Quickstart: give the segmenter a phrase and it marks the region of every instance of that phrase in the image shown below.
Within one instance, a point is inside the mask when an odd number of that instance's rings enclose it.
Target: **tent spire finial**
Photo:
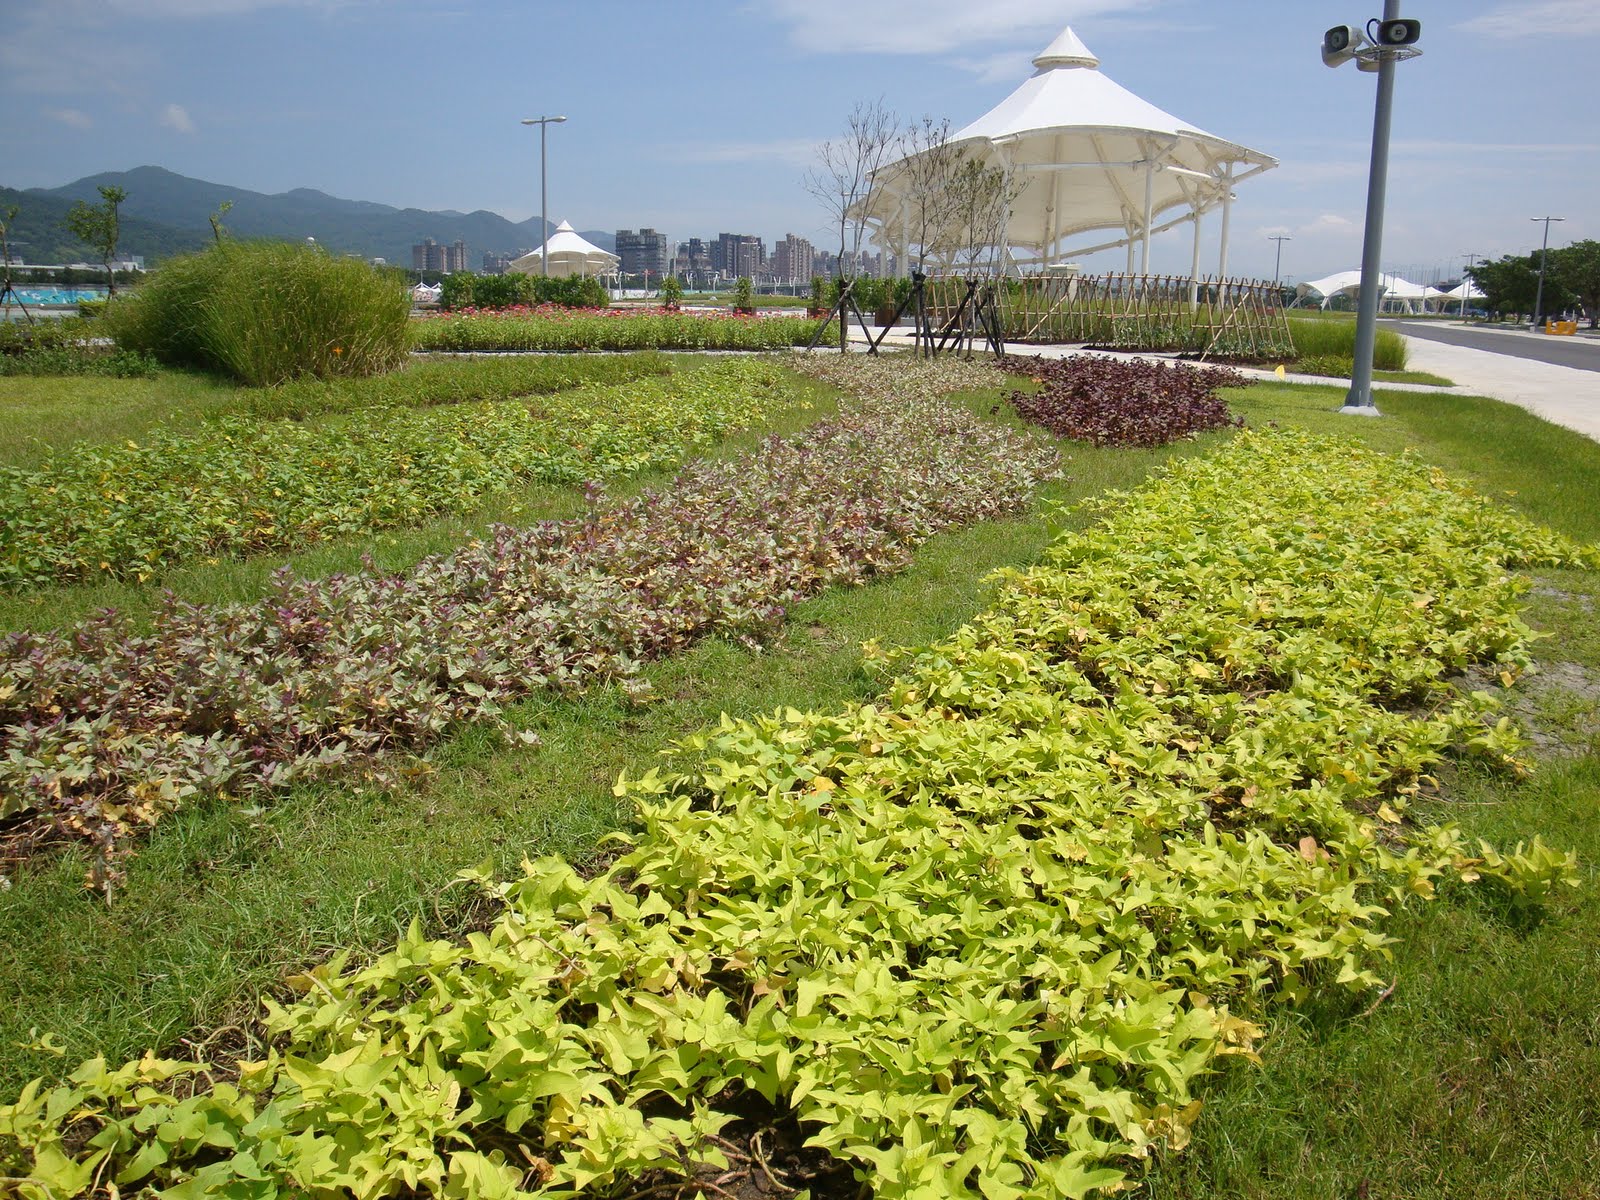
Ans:
[[[1098,69],[1099,60],[1068,25],[1048,47],[1032,60],[1035,67],[1042,70],[1061,67]]]

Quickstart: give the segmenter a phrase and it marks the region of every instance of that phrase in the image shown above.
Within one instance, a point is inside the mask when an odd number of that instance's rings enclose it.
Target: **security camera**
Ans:
[[[1363,30],[1355,26],[1342,25],[1330,28],[1325,32],[1321,47],[1321,53],[1324,64],[1329,67],[1337,67],[1355,57],[1356,52],[1368,42]]]
[[[1414,44],[1420,39],[1421,21],[1413,19],[1396,19],[1378,23],[1377,44],[1384,47],[1409,46]]]

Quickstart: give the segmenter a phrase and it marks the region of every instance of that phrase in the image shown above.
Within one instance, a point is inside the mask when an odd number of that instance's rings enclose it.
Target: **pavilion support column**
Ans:
[[[1224,179],[1224,189],[1222,201],[1222,217],[1218,274],[1220,282],[1227,278],[1227,264],[1232,198],[1233,200],[1231,172],[1231,167]]]
[[[1126,254],[1126,262],[1125,273],[1131,276],[1133,273],[1134,263],[1135,241],[1132,230],[1125,226],[1125,231],[1127,235]]]
[[[1146,162],[1142,246],[1140,262],[1140,273],[1148,276],[1149,270],[1151,228],[1153,216],[1153,190],[1154,162]]]
[[[1193,231],[1193,240],[1190,279],[1189,300],[1191,311],[1197,310],[1198,304],[1198,276],[1200,257],[1201,225],[1201,212],[1198,208],[1192,213]]]

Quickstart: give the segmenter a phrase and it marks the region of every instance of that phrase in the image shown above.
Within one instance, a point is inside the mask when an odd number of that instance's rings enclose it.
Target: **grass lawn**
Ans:
[[[660,700],[637,708],[612,688],[570,702],[539,698],[516,707],[511,722],[543,739],[531,750],[472,729],[446,745],[428,774],[383,791],[350,784],[300,788],[260,811],[216,803],[169,818],[130,864],[127,886],[111,907],[83,890],[84,855],[73,849],[16,869],[0,905],[0,1098],[35,1073],[55,1074],[95,1051],[117,1059],[203,1030],[237,1041],[262,991],[337,947],[382,950],[417,916],[433,932],[463,931],[479,917],[449,883],[455,872],[488,858],[507,871],[523,856],[554,852],[582,862],[596,853],[597,838],[627,818],[610,795],[618,771],[645,769],[666,742],[729,713],[744,715],[787,705],[828,710],[880,686],[861,669],[859,642],[921,643],[947,634],[983,606],[987,570],[1032,561],[1060,529],[1086,520],[1061,505],[1137,482],[1164,459],[1221,444],[1220,433],[1161,452],[1067,448],[1069,479],[1051,486],[1033,516],[941,535],[922,548],[909,572],[862,588],[831,591],[797,608],[779,641],[758,653],[716,640],[644,671]],[[1586,883],[1532,923],[1470,894],[1403,911],[1394,922],[1393,995],[1370,1011],[1346,1004],[1315,1006],[1277,1022],[1260,1068],[1236,1064],[1205,1089],[1206,1108],[1187,1151],[1157,1160],[1144,1189],[1152,1197],[1600,1196],[1600,906],[1594,904],[1600,801],[1600,575],[1567,571],[1543,577],[1530,597],[1531,619],[1551,635],[1537,650],[1557,688],[1530,681],[1526,713],[1547,740],[1539,770],[1523,781],[1461,769],[1422,816],[1448,815],[1472,834],[1508,844],[1540,832],[1550,844],[1578,850]],[[1253,426],[1273,422],[1354,437],[1391,452],[1414,449],[1470,484],[1575,537],[1600,541],[1600,445],[1503,403],[1463,397],[1380,392],[1381,421],[1338,416],[1343,389],[1260,384],[1229,397]],[[489,520],[561,513],[574,499],[549,489],[497,500],[423,530],[323,547],[288,561],[310,575],[353,566],[366,549],[394,568],[453,544]],[[98,603],[147,604],[148,589],[59,589],[0,605],[0,625],[60,623]],[[259,596],[272,562],[194,567],[161,580],[197,601]],[[62,1036],[64,1059],[36,1047],[31,1029]],[[819,389],[816,406],[780,423],[792,429],[829,411]],[[969,399],[985,415],[996,401],[987,393]]]

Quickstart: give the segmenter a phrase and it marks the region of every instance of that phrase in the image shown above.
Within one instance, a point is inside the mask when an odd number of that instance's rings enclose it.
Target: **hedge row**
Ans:
[[[539,308],[431,316],[413,322],[413,343],[418,350],[461,352],[555,352],[641,350],[770,350],[810,344],[820,321],[800,316],[761,317],[629,309],[571,310],[546,305]]]

